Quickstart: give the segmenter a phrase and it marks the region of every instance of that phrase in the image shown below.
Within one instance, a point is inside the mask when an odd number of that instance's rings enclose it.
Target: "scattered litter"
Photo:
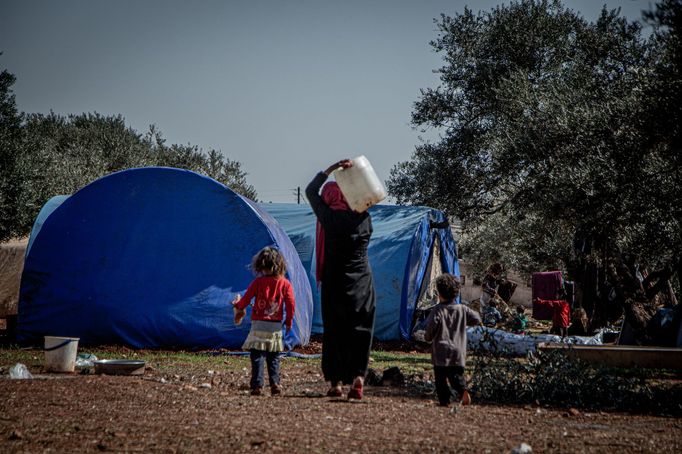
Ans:
[[[199,385],[199,388],[202,388],[209,389],[213,386],[209,383],[203,383]]]
[[[518,446],[513,449],[512,448],[511,454],[529,454],[533,452],[531,446],[525,443],[520,443],[522,444]]]
[[[309,389],[304,389],[301,394],[305,397],[313,398],[324,397],[324,394],[320,392]]]
[[[162,377],[159,381],[161,381],[159,382],[163,384],[167,383],[167,380],[166,379]]]
[[[75,367],[78,368],[94,367],[94,361],[99,360],[94,354],[82,353],[83,354],[78,354],[76,360]]]
[[[33,377],[31,373],[30,373],[25,365],[21,363],[17,363],[10,368],[10,372],[9,374],[11,379],[32,379]]]

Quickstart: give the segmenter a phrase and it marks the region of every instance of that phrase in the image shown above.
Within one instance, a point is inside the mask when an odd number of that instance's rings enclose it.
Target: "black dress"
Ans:
[[[368,364],[374,325],[375,309],[375,294],[371,269],[368,262],[367,249],[372,231],[371,217],[368,212],[358,213],[351,210],[334,210],[326,205],[319,194],[319,190],[327,179],[327,175],[321,171],[306,188],[306,195],[325,233],[324,254],[324,266],[321,285],[321,302],[324,333],[323,338],[322,367],[325,380],[349,384],[358,376],[365,376]]]

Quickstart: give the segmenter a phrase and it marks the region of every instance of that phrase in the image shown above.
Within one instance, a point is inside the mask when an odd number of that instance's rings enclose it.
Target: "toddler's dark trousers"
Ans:
[[[466,388],[466,381],[464,377],[464,368],[460,366],[434,366],[434,370],[436,391],[440,405],[448,405],[452,396],[452,392],[451,387],[457,394],[457,400],[461,399],[462,394]]]

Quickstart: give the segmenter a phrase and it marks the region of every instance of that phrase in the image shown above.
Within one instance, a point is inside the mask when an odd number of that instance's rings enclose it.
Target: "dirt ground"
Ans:
[[[134,352],[122,349],[92,351],[100,357],[145,359],[149,367],[142,377],[65,374],[42,374],[42,352],[4,349],[0,351],[0,452],[238,452],[249,451],[282,452],[507,452],[525,442],[536,452],[682,452],[682,418],[584,411],[531,406],[475,405],[453,409],[436,406],[432,396],[425,395],[410,387],[367,387],[365,400],[351,403],[344,399],[329,399],[322,394],[327,390],[321,378],[319,359],[282,358],[284,395],[251,397],[248,390],[249,362],[247,357],[166,352]],[[375,351],[371,366],[380,370],[396,364],[410,373],[430,374],[428,354]],[[22,360],[37,377],[32,380],[10,380],[7,375],[9,366]]]

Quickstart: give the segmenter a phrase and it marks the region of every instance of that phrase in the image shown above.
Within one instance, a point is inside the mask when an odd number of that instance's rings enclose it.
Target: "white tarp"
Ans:
[[[524,356],[529,352],[535,352],[539,343],[557,343],[581,345],[602,345],[602,331],[591,337],[571,336],[562,338],[561,336],[547,334],[527,335],[521,335],[512,333],[499,329],[481,326],[467,328],[467,347],[469,351],[482,350],[497,353],[501,353],[514,356]]]

